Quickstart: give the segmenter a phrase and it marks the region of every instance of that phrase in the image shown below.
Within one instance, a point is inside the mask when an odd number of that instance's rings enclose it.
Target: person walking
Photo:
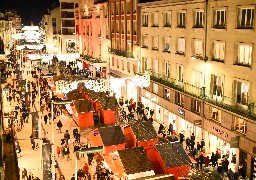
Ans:
[[[60,119],[57,124],[58,129],[58,133],[61,133],[61,129],[63,125]]]
[[[57,155],[59,159],[60,152],[61,150],[59,146],[57,146],[57,150],[56,148],[57,152]]]

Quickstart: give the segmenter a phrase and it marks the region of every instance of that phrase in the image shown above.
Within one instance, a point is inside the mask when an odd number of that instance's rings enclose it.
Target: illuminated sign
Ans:
[[[178,113],[183,116],[185,116],[185,111],[179,108],[178,109]]]

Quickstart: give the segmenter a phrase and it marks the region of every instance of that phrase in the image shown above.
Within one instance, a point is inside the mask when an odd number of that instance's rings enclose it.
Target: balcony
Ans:
[[[107,2],[109,1],[105,0],[94,0],[94,4],[102,3]]]
[[[85,15],[80,18],[84,19],[91,19],[92,17],[92,15]]]
[[[221,101],[219,101],[215,98],[207,96],[206,95],[205,87],[197,87],[185,82],[182,82],[172,78],[166,76],[161,74],[152,72],[153,73],[149,73],[150,75],[150,79],[153,81],[174,89],[181,92],[186,93],[195,97],[202,99],[207,102],[214,105],[232,112],[241,116],[250,118],[251,119],[256,120],[256,113],[254,113],[254,103],[249,103],[247,107],[248,108],[242,108],[236,103],[236,99],[230,97],[224,96],[223,97]]]
[[[123,51],[116,49],[111,48],[111,52],[116,55],[121,56],[128,58],[134,58],[133,53],[132,52],[124,51]]]

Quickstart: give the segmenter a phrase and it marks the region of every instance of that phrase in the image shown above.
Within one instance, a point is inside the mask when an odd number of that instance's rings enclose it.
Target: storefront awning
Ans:
[[[234,137],[231,137],[230,146],[230,148],[239,148],[239,141],[240,137],[238,136]]]

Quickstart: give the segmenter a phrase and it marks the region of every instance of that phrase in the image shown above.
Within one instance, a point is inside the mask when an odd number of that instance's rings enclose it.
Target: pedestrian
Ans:
[[[59,179],[60,180],[65,180],[65,179],[64,175],[61,175]]]
[[[68,143],[69,138],[70,140],[70,135],[67,129],[65,135],[64,133],[64,137],[66,140],[67,145]]]
[[[32,150],[36,149],[35,148],[35,141],[33,137],[31,138],[31,142]]]
[[[59,159],[59,155],[61,150],[59,146],[57,146],[57,153]]]
[[[24,168],[22,172],[22,180],[26,180],[24,179],[27,178],[27,170]]]
[[[201,153],[199,157],[199,161],[198,159],[199,163],[199,169],[202,170],[203,170],[204,158],[203,153]]]
[[[61,129],[63,125],[60,119],[57,124],[59,134],[60,132],[61,134]]]
[[[47,124],[48,118],[47,114],[46,116],[45,114],[44,117],[45,124]]]
[[[186,149],[189,149],[190,151],[190,140],[188,136],[186,139]]]

